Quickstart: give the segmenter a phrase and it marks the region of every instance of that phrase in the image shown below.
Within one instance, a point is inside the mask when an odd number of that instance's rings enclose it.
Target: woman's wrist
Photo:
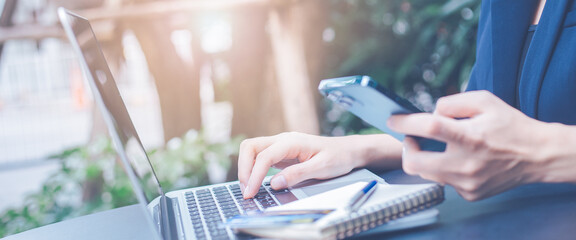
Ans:
[[[576,183],[576,126],[572,126],[555,123],[546,123],[546,127],[542,129],[544,143],[542,148],[535,146],[534,150],[538,152],[535,155],[540,163],[539,169],[535,171],[538,181],[539,182],[551,183],[566,182]]]
[[[358,163],[356,167],[365,167],[388,168],[397,168],[401,167],[402,143],[389,135],[385,134],[375,134],[371,135],[355,135],[347,136],[351,139],[352,147],[356,150],[356,154],[353,158],[357,159]]]

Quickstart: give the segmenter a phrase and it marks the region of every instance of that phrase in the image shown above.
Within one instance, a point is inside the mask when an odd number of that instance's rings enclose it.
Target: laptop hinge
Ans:
[[[178,239],[178,231],[176,223],[175,214],[175,210],[173,206],[173,202],[174,200],[163,195],[161,198],[161,210],[162,208],[161,215],[161,228],[162,235],[165,240],[171,240]]]

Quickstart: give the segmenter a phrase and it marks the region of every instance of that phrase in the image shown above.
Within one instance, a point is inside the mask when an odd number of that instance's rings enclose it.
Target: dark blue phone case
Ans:
[[[388,118],[392,115],[399,114],[406,114],[423,112],[408,101],[389,90],[379,85],[368,76],[351,76],[322,80],[318,88],[321,93],[330,100],[342,106],[366,122],[403,142],[404,135],[393,131],[389,129],[386,123]],[[446,143],[431,139],[415,136],[411,136],[418,142],[421,150],[441,152],[445,151]]]

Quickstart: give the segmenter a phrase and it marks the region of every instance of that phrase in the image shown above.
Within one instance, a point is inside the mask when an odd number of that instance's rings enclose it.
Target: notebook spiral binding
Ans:
[[[366,210],[352,213],[349,218],[343,219],[333,222],[328,229],[324,231],[333,231],[333,233],[328,235],[328,239],[343,239],[371,229],[386,223],[397,218],[412,214],[431,207],[440,203],[444,200],[444,188],[439,185],[395,200],[394,201],[378,205]]]

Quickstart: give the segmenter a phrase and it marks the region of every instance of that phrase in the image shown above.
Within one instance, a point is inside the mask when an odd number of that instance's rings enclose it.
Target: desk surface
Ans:
[[[445,191],[445,201],[437,207],[440,211],[440,221],[436,224],[421,228],[382,234],[377,238],[394,239],[464,239],[472,240],[477,239],[576,239],[576,185],[568,184],[532,184],[513,189],[509,191],[487,199],[475,202],[469,202],[459,196],[453,187],[446,186]],[[417,181],[414,177],[407,176],[401,170],[381,174],[390,183],[405,183]]]
[[[369,236],[362,239],[472,239],[575,239],[576,233],[576,185],[566,184],[534,184],[520,187],[488,199],[476,202],[469,202],[460,197],[452,187],[446,187],[445,195],[446,199],[438,208],[440,212],[440,221],[433,225],[414,229]],[[150,238],[150,231],[146,229],[142,213],[137,205],[133,205],[78,218],[35,229],[8,237],[6,240],[37,239],[145,239]],[[414,183],[422,180],[405,175],[401,170],[379,174],[390,183]]]

